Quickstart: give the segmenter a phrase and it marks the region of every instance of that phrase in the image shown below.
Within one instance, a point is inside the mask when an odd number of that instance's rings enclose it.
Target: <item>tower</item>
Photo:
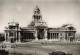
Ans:
[[[36,7],[33,11],[33,16],[32,17],[33,19],[28,26],[29,27],[36,27],[34,26],[39,25],[45,22],[42,21],[42,17],[41,12],[38,6],[36,6]]]
[[[8,27],[6,27],[4,31],[5,31],[5,41],[13,43],[16,42],[20,42],[20,30],[19,23],[17,22],[10,22],[8,23]]]
[[[33,20],[36,21],[42,20],[42,16],[40,10],[38,6],[36,6],[35,10],[34,8]]]

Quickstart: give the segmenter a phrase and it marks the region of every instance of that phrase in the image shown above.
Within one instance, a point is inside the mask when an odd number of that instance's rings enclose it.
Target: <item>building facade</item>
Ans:
[[[17,22],[10,22],[8,23],[8,27],[6,27],[4,31],[5,31],[5,41],[8,41],[12,43],[15,42],[19,42],[30,41],[37,40],[35,41],[41,40],[45,40],[60,41],[74,41],[75,39],[75,35],[76,31],[74,27],[70,24],[63,25],[62,27],[56,28],[49,28],[46,23],[46,22],[43,21],[42,18],[41,12],[39,8],[38,7],[37,5],[35,9],[34,8],[34,13],[32,17],[32,19],[33,19],[27,27],[19,27],[19,23]]]

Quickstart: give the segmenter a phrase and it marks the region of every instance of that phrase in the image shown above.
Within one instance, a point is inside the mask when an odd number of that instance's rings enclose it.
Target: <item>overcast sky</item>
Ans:
[[[5,28],[6,25],[7,27],[8,23],[9,22],[13,21],[13,17],[14,17],[14,21],[17,22],[19,22],[20,26],[23,27],[27,27],[27,25],[31,22],[34,8],[37,6],[35,5],[38,5],[41,11],[42,17],[42,18],[46,23],[47,21],[47,25],[50,27],[59,27],[63,25],[64,24],[73,24],[73,25],[76,29],[79,34],[80,32],[80,1],[78,0],[0,0],[0,32],[3,32]]]

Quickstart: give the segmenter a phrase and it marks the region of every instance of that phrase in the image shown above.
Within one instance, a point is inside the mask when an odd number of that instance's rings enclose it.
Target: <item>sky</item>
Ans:
[[[39,8],[40,8],[42,16],[43,21],[45,21],[47,23],[48,27],[54,27],[52,28],[56,27],[60,27],[64,24],[72,24],[76,29],[77,33],[80,33],[80,28],[79,30],[80,26],[80,0],[0,0],[0,32],[4,32],[6,26],[8,26],[8,23],[13,21],[14,19],[14,21],[19,23],[20,27],[27,27],[27,26],[32,20],[33,11],[35,8],[37,4]]]

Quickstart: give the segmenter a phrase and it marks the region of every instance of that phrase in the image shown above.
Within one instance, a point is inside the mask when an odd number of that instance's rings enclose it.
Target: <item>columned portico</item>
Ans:
[[[59,38],[59,33],[55,32],[50,32],[49,35],[49,39],[52,40],[58,40]]]

